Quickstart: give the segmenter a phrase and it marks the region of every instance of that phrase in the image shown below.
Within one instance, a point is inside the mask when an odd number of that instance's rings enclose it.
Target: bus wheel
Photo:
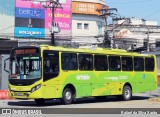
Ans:
[[[132,92],[131,88],[127,85],[125,87],[124,85],[122,96],[123,100],[126,101],[130,100],[132,97]]]
[[[43,105],[45,102],[45,100],[43,99],[35,99],[35,102],[39,105]]]
[[[73,94],[71,89],[69,88],[65,88],[62,95],[62,100],[64,104],[71,104],[73,100]]]

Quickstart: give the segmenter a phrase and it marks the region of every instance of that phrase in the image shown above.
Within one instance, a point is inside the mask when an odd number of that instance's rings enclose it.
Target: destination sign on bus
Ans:
[[[17,55],[22,54],[33,54],[37,53],[37,49],[18,49],[20,50],[15,50],[15,54]]]

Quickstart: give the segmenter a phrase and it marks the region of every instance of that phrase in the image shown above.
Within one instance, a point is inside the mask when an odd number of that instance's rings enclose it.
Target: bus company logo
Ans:
[[[71,18],[70,14],[57,12],[57,13],[54,14],[54,17],[57,18],[65,18],[70,19]],[[48,16],[51,17],[52,17],[52,13],[49,13]]]
[[[19,34],[24,34],[29,35],[27,34],[32,35],[37,35],[41,34],[41,32],[35,31],[19,31]]]
[[[19,14],[24,15],[29,15],[30,16],[37,17],[41,15],[41,11],[38,9],[21,9],[20,7],[19,12]]]
[[[106,77],[103,79],[108,80],[116,81],[120,80],[124,80],[128,79],[128,76],[112,76],[110,77]]]
[[[78,80],[90,80],[90,76],[88,75],[84,75],[86,74],[82,75],[77,75],[76,78]]]

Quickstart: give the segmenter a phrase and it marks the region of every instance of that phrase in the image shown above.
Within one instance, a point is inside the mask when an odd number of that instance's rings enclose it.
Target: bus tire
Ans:
[[[43,99],[35,99],[36,104],[39,105],[43,105],[45,102],[45,100]]]
[[[69,88],[65,88],[62,95],[62,100],[63,104],[68,105],[66,104],[71,104],[73,101],[73,93],[71,89]]]
[[[124,101],[127,101],[131,99],[132,97],[132,91],[130,87],[131,86],[125,85],[123,89],[122,98]]]

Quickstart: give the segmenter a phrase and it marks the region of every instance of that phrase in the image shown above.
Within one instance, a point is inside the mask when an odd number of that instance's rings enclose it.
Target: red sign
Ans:
[[[16,55],[21,54],[32,54],[36,53],[36,49],[23,49],[19,50],[15,50],[15,53]]]

